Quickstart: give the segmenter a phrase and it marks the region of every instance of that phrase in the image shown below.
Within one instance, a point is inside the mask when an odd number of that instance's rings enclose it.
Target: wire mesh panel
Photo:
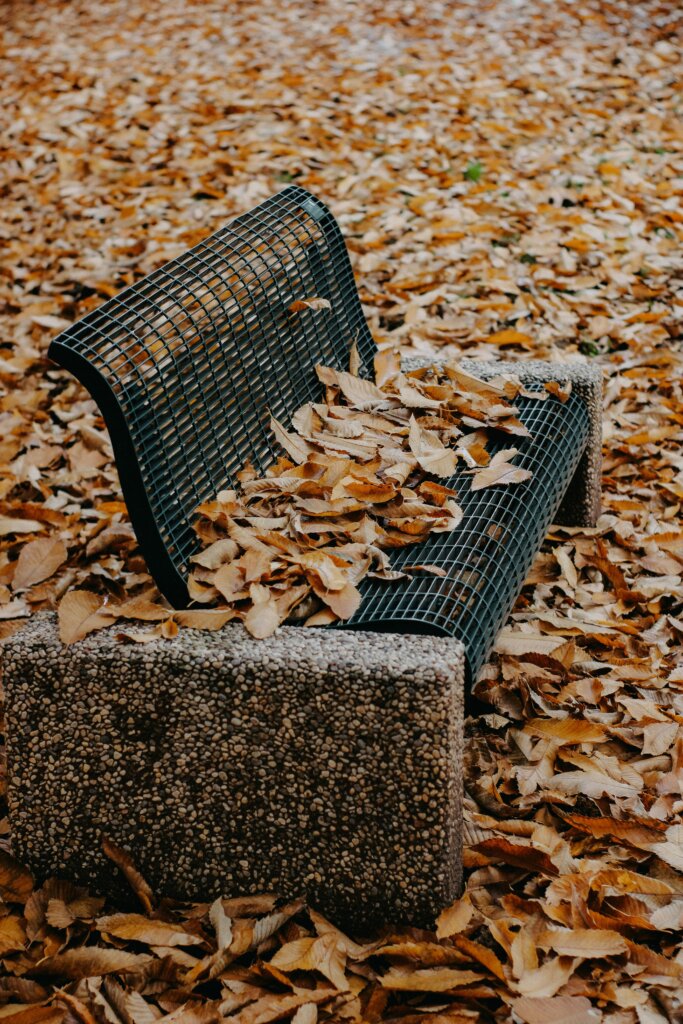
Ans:
[[[359,585],[364,598],[358,611],[344,628],[455,636],[465,644],[468,677],[473,680],[489,654],[497,634],[513,604],[578,465],[589,436],[589,414],[585,403],[575,392],[564,405],[554,400],[516,399],[520,417],[531,433],[531,438],[514,440],[519,452],[513,465],[530,470],[533,477],[524,483],[471,491],[471,476],[461,469],[443,483],[457,491],[464,518],[454,533],[433,533],[419,544],[392,551],[392,568],[398,569],[415,564],[433,566],[447,574],[441,577],[423,570],[403,581],[389,582],[367,578]],[[509,435],[486,445],[491,454],[511,444]]]
[[[270,413],[285,419],[303,402],[318,398],[320,388],[313,368],[317,362],[347,369],[351,342],[356,341],[364,369],[370,367],[375,346],[363,315],[344,241],[337,223],[324,204],[299,186],[291,186],[110,300],[57,337],[50,346],[49,357],[72,371],[95,397],[107,423],[130,516],[148,566],[163,593],[177,606],[187,602],[188,559],[199,545],[191,525],[197,505],[231,483],[233,475],[248,458],[261,470],[272,459],[273,443],[269,428]],[[291,312],[291,303],[315,297],[328,300],[332,308]]]
[[[130,517],[149,568],[162,592],[178,607],[187,603],[188,560],[200,545],[192,528],[196,506],[233,482],[234,473],[249,459],[262,471],[275,457],[269,414],[288,421],[302,403],[319,400],[322,389],[315,372],[316,362],[346,369],[352,341],[357,343],[363,371],[369,371],[375,348],[361,308],[344,242],[337,223],[321,201],[294,185],[270,199],[100,307],[52,341],[50,356],[75,374],[97,399],[109,429]],[[392,552],[395,569],[419,563],[438,567],[445,575],[420,572],[401,582],[363,581],[363,605],[344,627],[457,636],[466,645],[469,676],[474,679],[508,613],[581,458],[589,433],[589,413],[583,400],[574,392],[566,403],[519,399],[520,416],[533,435],[519,442],[515,464],[532,471],[532,479],[522,484],[471,491],[471,477],[461,469],[447,483],[456,490],[465,515],[456,532],[432,534],[425,542]],[[315,297],[327,299],[332,308],[292,312],[291,303]],[[507,436],[496,447],[509,445]]]

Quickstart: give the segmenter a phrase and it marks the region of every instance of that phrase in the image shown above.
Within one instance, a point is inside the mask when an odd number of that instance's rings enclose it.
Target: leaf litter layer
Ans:
[[[530,3],[333,5],[165,3],[61,4],[11,4],[2,46],[3,237],[8,253],[0,279],[2,422],[0,609],[5,628],[72,590],[83,591],[84,614],[106,617],[109,603],[155,599],[126,518],[103,425],[85,392],[44,360],[49,335],[292,179],[322,195],[342,221],[370,322],[380,347],[430,356],[597,358],[606,374],[604,513],[594,530],[556,529],[539,557],[479,688],[493,710],[468,724],[466,895],[442,915],[436,934],[404,928],[352,941],[309,910],[256,895],[207,907],[160,906],[118,850],[108,850],[130,878],[140,909],[110,907],[61,881],[35,891],[22,867],[2,859],[0,1014],[18,1022],[196,1020],[498,1020],[657,1024],[679,1018],[683,968],[683,792],[681,567],[683,563],[680,357],[681,125],[676,88],[680,55],[676,4]]]

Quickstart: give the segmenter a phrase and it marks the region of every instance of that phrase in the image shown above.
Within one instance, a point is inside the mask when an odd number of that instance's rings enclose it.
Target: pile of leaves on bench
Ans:
[[[472,473],[471,489],[522,482],[532,474],[510,463],[518,451],[512,446],[491,457],[485,448],[491,429],[517,437],[529,435],[511,401],[523,390],[520,382],[506,377],[488,384],[455,366],[434,367],[401,373],[393,355],[378,359],[375,383],[357,376],[356,358],[352,356],[350,373],[319,365],[316,370],[325,390],[323,402],[305,404],[293,415],[291,432],[275,419],[270,422],[277,442],[285,453],[261,476],[249,465],[239,475],[239,490],[224,490],[212,501],[201,504],[196,529],[206,548],[195,557],[189,585],[191,598],[199,602],[224,602],[256,638],[270,635],[283,621],[295,619],[309,625],[323,625],[350,618],[362,602],[358,584],[367,575],[395,581],[414,571],[441,572],[437,567],[415,564],[400,572],[392,569],[388,551],[421,542],[431,533],[454,531],[463,517],[455,490],[433,478],[451,479],[461,459]],[[547,391],[533,391],[534,397],[549,398]]]
[[[238,488],[223,491],[199,507],[196,528],[204,547],[194,558],[188,587],[194,603],[217,606],[175,613],[145,599],[94,611],[98,625],[109,624],[117,617],[159,619],[153,631],[123,630],[122,639],[144,642],[158,635],[173,636],[181,625],[216,629],[233,618],[242,620],[248,631],[258,639],[271,635],[285,620],[320,626],[350,618],[360,605],[359,583],[367,574],[394,582],[413,572],[440,573],[444,570],[417,562],[398,571],[391,568],[390,550],[417,544],[432,533],[456,530],[463,515],[454,489],[438,481],[451,479],[460,461],[471,475],[471,489],[515,484],[530,478],[529,471],[514,465],[515,446],[490,455],[486,448],[492,431],[516,437],[529,436],[512,401],[520,394],[539,400],[565,399],[569,393],[553,382],[544,390],[528,391],[510,374],[485,383],[456,365],[435,366],[402,373],[394,352],[377,356],[375,383],[358,376],[357,353],[352,349],[349,372],[318,366],[316,371],[325,391],[320,403],[307,403],[294,413],[291,430],[272,418],[273,436],[284,453],[260,476],[250,464],[238,472]],[[66,643],[83,635],[83,603],[93,599],[77,591],[66,595],[59,608],[62,636]],[[85,626],[97,628],[91,616]]]

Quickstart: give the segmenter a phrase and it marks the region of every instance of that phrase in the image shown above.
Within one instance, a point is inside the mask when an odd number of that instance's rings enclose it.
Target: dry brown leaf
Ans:
[[[280,624],[281,618],[280,611],[270,589],[259,584],[252,583],[249,589],[249,594],[252,601],[252,605],[245,615],[243,620],[245,627],[251,635],[258,639],[262,639],[273,634]]]
[[[121,939],[139,942],[149,945],[155,945],[171,947],[176,946],[189,946],[201,944],[203,940],[199,937],[183,930],[174,924],[159,920],[154,920],[139,914],[116,914],[99,918],[96,923],[97,928],[101,931]]]
[[[332,368],[318,365],[316,371],[319,378],[325,385],[338,387],[351,407],[361,410],[383,408],[390,404],[387,395],[376,385],[369,381],[344,371],[338,371]]]
[[[308,309],[317,310],[328,310],[332,308],[330,301],[326,299],[318,297],[314,297],[304,300],[296,300],[287,307],[290,312],[300,312]]]
[[[28,973],[29,977],[41,977],[77,980],[121,972],[137,972],[142,970],[152,962],[152,957],[117,949],[92,947],[81,947],[71,949],[39,961]]]
[[[61,600],[58,609],[60,640],[66,644],[72,644],[82,639],[92,632],[112,624],[116,621],[116,615],[105,609],[105,601],[101,596],[88,591],[80,590],[73,590],[67,592]]]
[[[33,877],[27,869],[8,853],[0,848],[0,896],[7,903],[14,903],[25,904],[33,890],[34,882]]]
[[[545,998],[523,997],[514,1001],[512,1005],[515,1014],[526,1024],[590,1024],[599,1024],[601,1017],[600,1011],[592,1007],[590,1000],[583,996],[565,995]]]
[[[9,915],[0,918],[0,957],[6,956],[7,954],[23,950],[26,944],[27,940],[26,932],[19,918]]]
[[[410,448],[419,464],[426,472],[443,477],[449,477],[453,475],[457,461],[457,456],[454,450],[446,447],[435,432],[422,428],[415,418],[411,418],[409,440]]]
[[[291,1019],[291,1024],[316,1024],[318,1017],[318,1011],[315,1003],[306,1003],[298,1008]]]
[[[548,929],[541,932],[536,939],[539,946],[546,949],[550,949],[563,956],[595,958],[618,955],[626,951],[627,947],[626,942],[620,934],[614,931],[595,929],[571,928],[573,929]]]
[[[555,996],[560,989],[568,982],[576,967],[576,961],[568,957],[558,957],[549,960],[540,966],[522,975],[517,984],[517,989],[521,995],[537,998],[547,998]]]
[[[440,967],[417,970],[407,968],[393,967],[379,979],[382,986],[389,989],[401,991],[442,993],[452,991],[481,980],[485,976],[477,972],[446,967]]]
[[[70,1011],[70,1015],[82,1024],[97,1024],[96,1019],[85,1004],[75,996],[63,990],[59,990],[55,997],[58,1002],[65,1004]]]
[[[525,481],[531,478],[530,471],[513,465],[506,460],[517,455],[517,449],[512,448],[500,451],[493,456],[488,466],[477,471],[472,478],[471,490],[476,491],[487,487],[501,485],[507,486]]]
[[[191,560],[192,562],[208,569],[216,570],[222,565],[233,560],[238,555],[239,549],[237,544],[232,540],[228,538],[223,538],[216,541],[193,556]]]
[[[4,1013],[2,1019],[11,1024],[61,1024],[65,1017],[67,1011],[57,1006],[30,1006],[26,1007],[16,1004],[10,1004],[4,1009],[10,1011]]]
[[[38,532],[45,528],[44,524],[32,519],[26,518],[11,517],[0,515],[0,536],[15,535]]]
[[[568,399],[571,393],[572,387],[571,381],[568,381],[561,383],[555,381],[545,382],[544,386],[545,390],[558,399],[560,402],[565,403]]]
[[[123,849],[107,837],[102,838],[102,849],[104,853],[122,872],[146,913],[151,913],[153,905],[153,896],[151,888],[136,867],[130,855]]]
[[[457,900],[448,908],[441,912],[436,923],[436,933],[438,938],[445,938],[463,931],[469,924],[475,912],[469,894],[465,893],[463,897]]]
[[[602,724],[584,719],[565,719],[530,719],[524,726],[525,731],[533,735],[551,738],[561,744],[602,743],[609,740],[609,734]]]
[[[67,547],[60,538],[47,537],[30,541],[22,547],[15,569],[12,581],[13,590],[23,590],[51,577],[67,558]]]
[[[270,426],[276,441],[296,463],[304,463],[313,450],[309,444],[296,434],[289,432],[273,417],[271,417]]]
[[[214,630],[222,628],[225,624],[235,618],[235,613],[229,609],[206,609],[188,608],[173,613],[173,618],[178,625],[187,628],[205,630]]]
[[[328,1002],[337,994],[334,988],[327,990],[312,990],[295,993],[287,993],[281,994],[267,993],[247,1006],[237,1016],[226,1018],[236,1024],[268,1024],[272,1021],[279,1020],[286,1017],[303,1006]]]

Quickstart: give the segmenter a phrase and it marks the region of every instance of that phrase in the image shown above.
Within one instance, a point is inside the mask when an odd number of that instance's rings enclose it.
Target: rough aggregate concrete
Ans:
[[[303,894],[324,913],[354,930],[391,920],[427,924],[458,893],[461,871],[463,646],[454,639],[283,627],[269,640],[256,641],[238,624],[213,632],[183,630],[175,640],[126,645],[116,639],[117,626],[102,630],[69,647],[60,644],[55,614],[41,612],[4,643],[0,655],[8,718],[9,797],[13,850],[41,877],[59,873],[116,896],[126,886],[100,850],[103,835],[129,850],[157,894],[194,900],[273,890],[284,898]]]

